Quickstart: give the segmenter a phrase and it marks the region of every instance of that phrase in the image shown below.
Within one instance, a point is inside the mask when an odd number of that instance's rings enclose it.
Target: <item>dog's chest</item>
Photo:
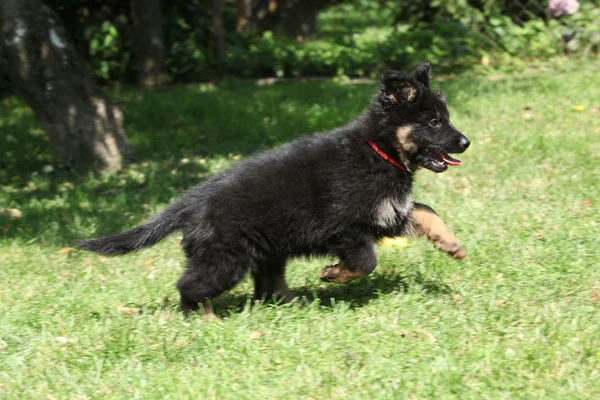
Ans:
[[[405,218],[413,207],[412,197],[409,195],[399,198],[395,197],[386,197],[377,204],[374,215],[375,224],[381,227],[389,228],[397,224],[399,220],[401,220]]]

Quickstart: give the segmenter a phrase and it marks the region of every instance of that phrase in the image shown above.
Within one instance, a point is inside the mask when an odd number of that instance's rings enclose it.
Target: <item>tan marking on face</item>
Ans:
[[[319,273],[319,278],[326,281],[340,284],[344,284],[356,279],[362,278],[366,276],[364,272],[357,270],[352,270],[347,266],[341,263],[322,268],[324,269]]]
[[[409,215],[411,219],[411,230],[407,233],[412,236],[417,237],[425,236],[440,250],[445,252],[454,258],[461,259],[466,257],[466,252],[462,247],[460,243],[453,233],[449,230],[441,218],[431,211],[420,208],[416,208],[411,211]]]
[[[381,201],[377,207],[375,215],[375,221],[378,226],[387,227],[393,226],[398,217],[402,218],[406,216],[411,209],[413,204],[411,196],[407,196],[401,200],[397,198],[386,198],[382,201]]]
[[[413,153],[417,151],[417,146],[414,142],[410,136],[413,130],[412,127],[407,125],[408,126],[401,126],[396,129],[396,137],[399,145],[402,150],[406,152]]]
[[[417,92],[416,88],[412,86],[410,86],[402,89],[402,90],[404,93],[404,95],[408,102],[411,102],[415,100]]]

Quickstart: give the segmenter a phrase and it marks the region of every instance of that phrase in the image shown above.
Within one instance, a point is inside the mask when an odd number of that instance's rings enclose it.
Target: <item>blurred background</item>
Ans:
[[[430,59],[434,65],[452,70],[474,66],[517,66],[532,58],[548,57],[561,54],[581,55],[597,51],[600,43],[599,2],[591,0],[414,0],[168,0],[48,0],[44,2],[60,20],[77,50],[84,58],[93,76],[101,83],[126,83],[155,84],[159,79],[148,74],[159,74],[161,82],[179,83],[208,81],[226,75],[255,78],[260,77],[327,76],[374,77],[385,67],[406,68],[423,59]],[[0,74],[4,91],[10,87],[6,73]]]
[[[432,61],[436,74],[454,74],[471,68],[480,73],[502,70],[518,70],[555,56],[581,57],[596,54],[600,43],[600,11],[597,1],[553,0],[419,0],[415,1],[389,0],[177,0],[170,1],[151,0],[4,0],[0,9],[4,47],[0,47],[0,89],[2,98],[18,92],[31,108],[47,133],[59,161],[68,167],[117,169],[134,154],[123,127],[123,108],[106,95],[102,88],[119,91],[122,87],[170,85],[215,82],[224,78],[271,78],[258,83],[271,83],[289,78],[332,78],[341,82],[356,78],[374,78],[385,68],[406,69],[425,59]],[[4,108],[15,108],[8,100]]]

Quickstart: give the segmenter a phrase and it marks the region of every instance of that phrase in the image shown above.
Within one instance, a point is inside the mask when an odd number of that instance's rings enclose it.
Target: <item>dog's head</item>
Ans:
[[[453,158],[448,153],[462,153],[469,147],[470,141],[451,124],[445,96],[439,91],[431,90],[429,77],[430,65],[428,61],[418,66],[412,73],[406,74],[396,71],[387,71],[381,79],[380,92],[377,99],[386,117],[386,124],[394,136],[393,140],[395,145],[404,161],[439,173],[445,171],[449,165],[461,165],[461,161]]]

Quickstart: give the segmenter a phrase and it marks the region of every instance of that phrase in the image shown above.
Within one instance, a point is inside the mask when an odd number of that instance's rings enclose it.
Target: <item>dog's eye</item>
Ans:
[[[436,128],[441,126],[441,123],[436,119],[434,119],[430,121],[429,124],[431,127]]]

